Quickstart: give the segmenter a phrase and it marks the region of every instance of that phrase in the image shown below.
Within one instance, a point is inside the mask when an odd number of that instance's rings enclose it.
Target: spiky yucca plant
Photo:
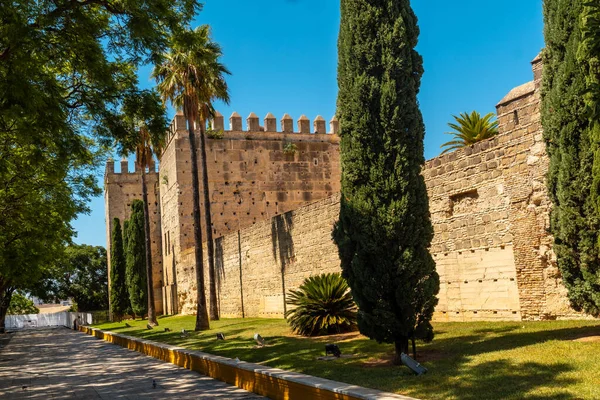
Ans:
[[[313,276],[306,279],[298,290],[291,290],[286,302],[290,306],[294,307],[286,312],[285,316],[294,331],[299,334],[306,336],[313,336],[347,332],[355,329],[357,310],[347,283],[340,273],[331,273]]]
[[[456,122],[447,125],[455,131],[444,133],[454,135],[454,140],[444,143],[441,147],[446,147],[442,154],[464,147],[472,145],[478,142],[492,137],[498,134],[498,120],[493,120],[495,113],[489,113],[482,117],[479,112],[474,111],[470,114],[461,112],[460,116],[453,116]]]

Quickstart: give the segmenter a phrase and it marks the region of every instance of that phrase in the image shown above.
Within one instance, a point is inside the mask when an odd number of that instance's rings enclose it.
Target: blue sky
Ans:
[[[233,74],[228,79],[231,101],[229,106],[217,104],[217,108],[227,118],[235,110],[245,118],[251,112],[257,113],[261,119],[270,111],[279,119],[287,112],[296,120],[304,113],[312,120],[319,114],[328,120],[334,115],[337,92],[336,70],[337,64],[337,39],[339,24],[339,0],[206,0],[204,10],[195,18],[195,25],[210,23],[214,39],[221,44],[224,54],[223,61]],[[505,0],[500,3],[477,0],[413,0],[412,5],[418,17],[421,33],[417,49],[423,57],[425,70],[419,100],[426,128],[425,155],[428,159],[440,154],[440,145],[449,140],[447,124],[455,113],[476,110],[482,113],[495,112],[495,105],[510,89],[532,79],[530,62],[543,47],[542,0]],[[78,234],[74,242],[96,245],[106,245],[103,196],[91,201],[91,214],[80,216],[73,224]],[[139,75],[143,85],[150,86],[149,69],[142,69]],[[97,173],[101,183],[104,167]]]

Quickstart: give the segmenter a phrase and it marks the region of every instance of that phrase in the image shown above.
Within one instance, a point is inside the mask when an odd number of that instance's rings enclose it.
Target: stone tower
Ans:
[[[131,202],[136,199],[142,200],[141,172],[134,167],[134,171],[130,173],[127,159],[122,159],[120,163],[120,171],[116,172],[115,163],[112,159],[107,162],[104,179],[105,195],[105,210],[109,275],[109,286],[110,288],[111,244],[111,237],[114,218],[119,218],[122,226],[124,221],[130,218],[131,212]],[[146,174],[150,218],[151,244],[155,309],[158,314],[163,313],[162,289],[163,283],[161,228],[159,187],[158,182],[158,175],[153,164]]]

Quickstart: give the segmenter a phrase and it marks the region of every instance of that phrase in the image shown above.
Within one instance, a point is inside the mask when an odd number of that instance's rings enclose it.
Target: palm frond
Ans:
[[[454,140],[445,143],[440,147],[445,148],[441,154],[444,154],[454,150],[472,145],[482,140],[488,139],[498,134],[498,121],[494,120],[495,114],[489,113],[482,117],[479,112],[475,111],[469,113],[464,112],[459,114],[459,116],[453,115],[455,121],[447,124],[453,131],[444,133],[454,136]]]
[[[287,311],[285,315],[293,330],[301,335],[310,336],[346,332],[356,328],[356,308],[346,281],[339,273],[332,273],[308,277],[297,290],[291,290],[287,297],[286,303],[293,308]]]

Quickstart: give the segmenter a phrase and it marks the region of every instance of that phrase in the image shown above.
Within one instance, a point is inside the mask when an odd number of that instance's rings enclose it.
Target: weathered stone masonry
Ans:
[[[569,307],[552,252],[552,237],[547,233],[550,204],[546,191],[545,176],[548,166],[540,123],[540,99],[541,59],[533,61],[534,81],[513,89],[497,106],[500,134],[495,138],[427,161],[423,171],[428,190],[434,234],[431,250],[442,282],[435,319],[448,321],[546,319],[580,316]],[[269,113],[262,128],[253,113],[247,120],[248,131],[242,131],[241,117],[234,113],[230,120],[231,130],[224,132],[223,138],[208,140],[209,175],[213,212],[220,311],[224,317],[282,317],[284,310],[284,293],[299,286],[305,277],[322,272],[339,271],[339,258],[330,234],[339,212],[339,152],[337,135],[325,135],[325,121],[319,117],[315,122],[314,133],[310,133],[310,121],[303,116],[298,122],[298,133],[293,133],[293,121],[286,114],[281,122],[281,132],[277,132],[275,118]],[[163,311],[167,313],[193,313],[195,309],[195,278],[192,246],[189,156],[185,122],[179,114],[172,125],[169,145],[161,157],[160,181],[160,208],[163,264],[162,281]],[[218,115],[211,127],[217,131],[223,130],[223,119]],[[115,212],[107,200],[107,218]],[[337,123],[334,119],[331,132],[337,132]],[[294,152],[289,151],[291,143],[296,147]]]

